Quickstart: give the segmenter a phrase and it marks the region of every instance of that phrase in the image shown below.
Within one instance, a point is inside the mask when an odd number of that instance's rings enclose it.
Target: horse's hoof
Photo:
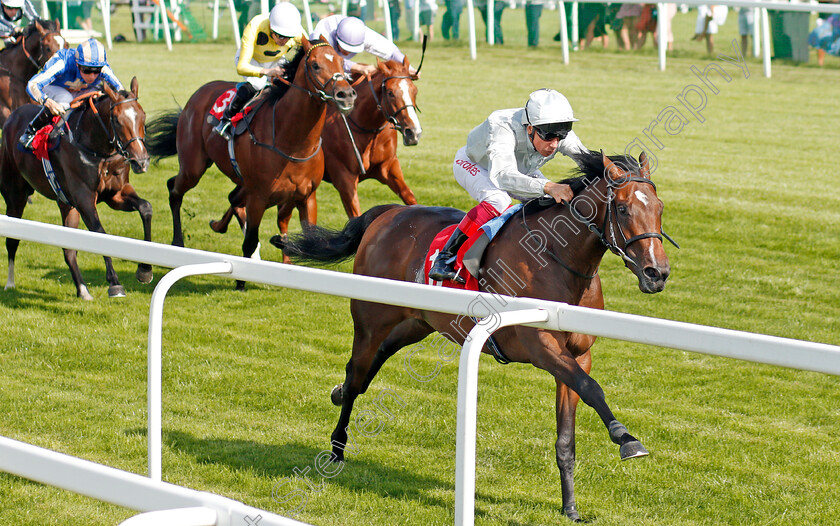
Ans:
[[[153,273],[152,269],[150,265],[138,265],[138,268],[136,272],[136,278],[140,283],[147,284],[152,282],[153,278]]]
[[[126,291],[122,285],[113,285],[109,287],[108,292],[109,297],[113,298],[126,297]]]
[[[330,396],[331,402],[336,406],[341,406],[343,403],[343,384],[337,384],[332,390]]]
[[[210,222],[210,227],[214,232],[218,233],[223,234],[227,232],[227,225],[220,221],[212,220]]]
[[[239,292],[244,292],[245,290],[245,283],[246,282],[237,280],[235,286],[235,290]]]
[[[579,514],[574,503],[570,505],[563,508],[563,512],[566,517],[572,521],[577,522],[582,522]]]
[[[82,285],[78,288],[77,293],[77,297],[81,298],[86,301],[91,301],[94,299],[93,297],[89,292],[86,286]]]
[[[620,447],[620,454],[621,460],[625,460],[649,455],[649,453],[643,445],[638,440],[634,440],[626,443]]]

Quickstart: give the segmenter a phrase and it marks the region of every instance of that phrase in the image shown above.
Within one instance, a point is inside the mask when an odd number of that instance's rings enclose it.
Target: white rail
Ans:
[[[203,269],[209,273],[226,273],[230,278],[375,302],[454,314],[484,317],[474,341],[509,323],[577,332],[616,339],[831,374],[840,375],[840,347],[823,344],[593,309],[534,299],[504,297],[503,305],[495,295],[461,291],[288,265],[147,242],[10,218],[0,215],[0,235],[171,268],[187,265],[214,264]],[[474,343],[464,346],[459,374],[459,399],[457,448],[459,464],[456,468],[456,500],[460,509],[456,524],[473,525],[474,488],[476,404],[475,388],[481,344]],[[160,283],[170,283],[196,270],[178,271],[173,278],[164,277]],[[160,363],[159,344],[148,363]],[[160,422],[152,424],[150,411],[150,441],[153,428],[159,436]],[[149,355],[153,352],[151,328]],[[161,411],[157,408],[155,418],[159,419]]]

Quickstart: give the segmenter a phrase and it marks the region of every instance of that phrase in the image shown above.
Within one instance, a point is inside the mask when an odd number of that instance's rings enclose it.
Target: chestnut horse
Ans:
[[[24,29],[19,41],[12,46],[0,52],[0,127],[4,124],[14,109],[31,101],[26,91],[26,84],[64,44],[58,23],[51,20],[36,20]]]
[[[569,206],[534,199],[506,223],[486,249],[479,277],[483,290],[602,309],[604,304],[598,269],[607,248],[624,259],[626,266],[636,275],[642,293],[662,292],[671,269],[662,245],[661,220],[663,205],[657,196],[644,153],[637,164],[634,159],[592,152],[575,157],[583,176],[567,180],[576,196]],[[381,205],[348,222],[342,231],[314,228],[286,242],[272,238],[288,254],[302,261],[336,262],[356,255],[353,273],[396,280],[423,282],[424,263],[431,241],[445,227],[459,222],[464,213],[451,208]],[[598,383],[589,376],[594,336],[519,326],[500,329],[493,336],[508,361],[529,363],[552,374],[556,382],[556,459],[560,474],[564,514],[576,521],[580,518],[575,504],[573,482],[575,455],[575,413],[579,398],[595,409],[607,428],[611,440],[620,446],[621,459],[647,455],[646,449],[615,418]],[[352,355],[346,367],[345,381],[334,389],[331,398],[342,410],[332,438],[334,462],[343,460],[349,422],[355,399],[365,392],[384,362],[400,349],[417,342],[436,331],[460,345],[474,324],[469,318],[357,300],[350,301],[355,330]]]
[[[138,211],[143,222],[144,240],[151,241],[151,204],[139,197],[128,181],[128,164],[137,173],[144,173],[151,162],[145,146],[145,114],[137,99],[139,90],[137,78],[132,78],[129,91],[114,92],[108,85],[104,85],[105,94],[93,93],[77,99],[65,118],[69,130],[49,154],[49,159],[55,174],[54,182],[49,180],[41,160],[31,153],[18,147],[18,138],[41,107],[29,103],[13,111],[3,128],[0,161],[0,191],[6,203],[6,215],[21,218],[29,196],[36,190],[46,197],[56,201],[60,209],[64,226],[77,228],[80,217],[91,232],[105,232],[96,209],[96,203],[105,202],[115,210]],[[87,301],[92,299],[78,267],[75,250],[64,249],[64,254],[79,296]],[[109,297],[125,297],[125,289],[120,283],[109,256],[105,258]],[[19,240],[7,238],[6,243],[10,271],[5,289],[14,288],[14,261]],[[141,283],[150,283],[153,277],[151,265],[139,263],[136,276]]]
[[[173,245],[183,246],[180,210],[184,194],[197,185],[203,174],[213,163],[239,187],[231,195],[231,204],[244,204],[246,218],[245,237],[242,247],[244,257],[250,257],[257,250],[260,224],[267,207],[278,206],[278,228],[286,234],[293,209],[297,207],[302,225],[316,223],[315,191],[323,176],[324,157],[320,139],[328,100],[344,113],[352,109],[356,95],[343,73],[343,60],[325,40],[313,42],[303,41],[302,64],[297,68],[291,88],[279,99],[287,86],[269,88],[265,102],[249,124],[249,131],[234,138],[234,149],[240,177],[231,161],[226,140],[212,131],[212,126],[207,119],[209,111],[219,96],[234,86],[231,82],[216,81],[206,84],[193,94],[182,111],[163,115],[150,123],[149,148],[155,159],[177,154],[180,166],[178,174],[167,182],[173,219]],[[237,288],[242,289],[245,283],[237,282]]]
[[[323,180],[332,183],[338,191],[348,217],[358,217],[361,213],[357,189],[360,181],[371,178],[389,186],[407,204],[417,204],[416,198],[405,182],[402,169],[396,156],[397,144],[397,129],[402,133],[404,146],[412,146],[418,144],[422,131],[416,109],[417,89],[408,70],[409,63],[407,57],[402,64],[396,61],[378,62],[376,72],[370,77],[363,77],[357,88],[357,98],[352,112],[346,117],[348,124],[344,124],[341,113],[329,106],[327,110],[326,123],[322,133],[325,167]],[[229,206],[220,221],[211,221],[211,228],[218,233],[226,232],[231,219],[235,216],[242,228],[245,218],[242,202]],[[237,187],[231,194],[232,203],[239,196]],[[364,169],[364,175],[356,155],[356,150],[360,154]],[[353,143],[348,135],[348,125],[353,133]]]

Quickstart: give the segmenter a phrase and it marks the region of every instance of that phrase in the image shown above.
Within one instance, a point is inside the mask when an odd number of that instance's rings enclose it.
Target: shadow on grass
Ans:
[[[292,485],[285,487],[309,491],[306,482],[294,473],[306,472],[306,476],[313,485],[319,486],[324,482],[344,488],[355,493],[371,492],[385,498],[419,502],[424,506],[441,508],[453,514],[452,500],[443,500],[433,494],[442,490],[451,491],[454,499],[454,486],[448,479],[423,476],[368,459],[362,460],[348,455],[347,463],[336,476],[326,479],[316,472],[315,459],[323,450],[296,442],[274,445],[248,440],[237,440],[196,437],[182,431],[164,432],[164,442],[170,449],[192,456],[197,463],[204,465],[223,465],[233,470],[251,473],[276,483],[284,479],[291,479]],[[510,526],[524,526],[530,524],[498,517],[498,511],[491,512],[483,508],[500,506],[516,509],[525,503],[519,498],[476,492],[476,516],[495,523]],[[562,511],[557,503],[544,498],[532,497],[531,502],[547,509],[557,509],[557,518],[562,521]],[[131,429],[126,434],[146,435],[146,429]],[[595,521],[595,517],[586,517],[583,522]],[[546,487],[543,491],[552,492],[552,487]],[[559,486],[555,489],[559,495]]]

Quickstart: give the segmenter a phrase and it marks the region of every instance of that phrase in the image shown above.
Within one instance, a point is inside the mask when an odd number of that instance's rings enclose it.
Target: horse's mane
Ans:
[[[265,100],[267,104],[272,104],[276,102],[289,90],[289,86],[287,84],[280,82],[273,82],[270,86]],[[292,81],[295,77],[298,69],[306,53],[301,49],[292,60],[292,61],[285,66],[287,73],[286,77]],[[310,44],[314,44],[321,41],[319,40],[309,40]]]
[[[557,182],[561,184],[568,184],[575,195],[604,175],[604,166],[601,151],[590,151],[578,154],[571,155],[571,157],[576,163],[578,167],[571,173],[576,174],[571,177]],[[621,155],[611,155],[607,157],[617,165],[620,169],[630,172],[635,175],[639,175],[640,171],[640,167],[638,161],[631,156]]]

